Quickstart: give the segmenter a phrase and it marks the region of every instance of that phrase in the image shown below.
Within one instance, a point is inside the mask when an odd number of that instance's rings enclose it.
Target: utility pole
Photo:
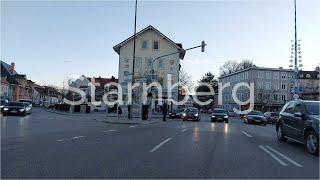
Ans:
[[[298,62],[297,55],[297,31],[296,14],[296,0],[294,0],[294,25],[295,31],[294,48],[294,76],[295,76],[294,81],[294,98],[297,99],[298,99],[299,95],[298,97],[298,64],[297,60]]]
[[[136,44],[136,31],[137,15],[137,0],[135,0],[135,15],[134,19],[135,17],[134,22],[134,31],[133,46],[134,46],[133,49],[133,60],[132,75],[132,83],[134,83],[134,76],[135,60]],[[133,107],[131,103],[130,108],[130,119],[132,119]],[[131,95],[132,97],[132,94]]]

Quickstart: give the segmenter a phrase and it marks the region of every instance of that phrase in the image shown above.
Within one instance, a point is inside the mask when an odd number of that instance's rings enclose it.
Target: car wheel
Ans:
[[[225,123],[228,123],[228,120],[226,120]]]
[[[266,124],[268,123],[263,123],[264,126],[268,125]]]
[[[319,155],[319,138],[314,131],[309,131],[308,133],[307,131],[306,138],[306,145],[308,152],[314,155]]]
[[[286,140],[288,139],[284,136],[283,132],[283,128],[282,125],[277,126],[277,130],[276,128],[277,134],[277,139],[282,142],[288,141]]]

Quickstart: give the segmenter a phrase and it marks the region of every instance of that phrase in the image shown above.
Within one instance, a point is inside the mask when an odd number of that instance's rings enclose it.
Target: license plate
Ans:
[[[17,113],[17,111],[13,110],[12,109],[11,113]]]
[[[255,120],[255,122],[261,122],[261,120]]]

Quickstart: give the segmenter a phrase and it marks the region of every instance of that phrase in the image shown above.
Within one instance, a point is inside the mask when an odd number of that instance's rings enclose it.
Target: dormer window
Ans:
[[[158,50],[159,48],[159,41],[153,41],[153,50]]]

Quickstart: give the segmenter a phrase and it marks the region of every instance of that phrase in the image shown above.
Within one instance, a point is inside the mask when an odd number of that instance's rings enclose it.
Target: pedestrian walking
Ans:
[[[166,121],[167,109],[167,105],[165,102],[162,107],[163,121]]]

